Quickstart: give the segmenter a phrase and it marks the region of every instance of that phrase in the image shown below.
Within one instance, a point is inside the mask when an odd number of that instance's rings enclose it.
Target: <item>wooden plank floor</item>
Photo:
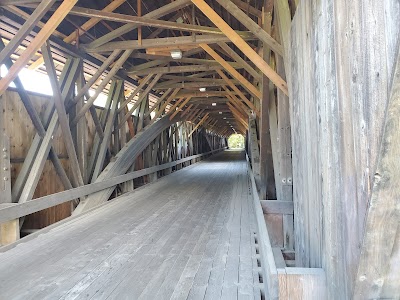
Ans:
[[[0,299],[260,299],[259,280],[255,246],[255,219],[249,187],[244,152],[226,151],[214,157],[169,175],[132,193],[122,196],[98,209],[64,223],[34,238],[0,254]]]

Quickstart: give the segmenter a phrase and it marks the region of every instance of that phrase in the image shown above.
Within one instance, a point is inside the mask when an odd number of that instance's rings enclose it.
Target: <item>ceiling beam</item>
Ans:
[[[242,24],[248,29],[264,43],[276,53],[282,56],[284,51],[282,46],[269,34],[264,30],[256,23],[245,13],[232,2],[229,0],[216,0],[219,4],[238,20]]]
[[[82,35],[90,29],[94,27],[94,26],[101,20],[97,18],[93,18],[93,16],[89,16],[92,18],[83,24],[84,25],[79,26],[78,31],[74,31],[69,35],[65,38],[64,37],[63,41],[69,44],[76,40],[77,37]],[[116,0],[114,1],[113,1],[103,9],[103,12],[110,12],[115,10],[116,9],[126,1],[124,0]],[[33,70],[39,68],[43,63],[44,62],[43,57],[40,57],[28,67]],[[74,9],[73,7],[71,10]]]
[[[196,46],[200,44],[211,44],[221,42],[228,42],[231,40],[225,36],[215,35],[216,34],[211,35],[207,34],[205,35],[196,35],[194,39],[193,36],[187,36],[171,37],[163,38],[147,39],[143,39],[141,45],[137,40],[133,40],[110,42],[101,46],[97,46],[93,47],[92,44],[80,45],[84,50],[89,53],[95,53],[108,52],[112,51],[116,49],[127,50],[134,50],[150,48],[162,48],[175,46],[174,50],[175,49],[180,49],[181,46],[185,46],[190,45]],[[254,36],[243,39],[246,40],[255,40]]]
[[[228,25],[207,3],[203,0],[191,0],[217,27],[221,29],[230,40],[272,81],[279,89],[287,95],[288,95],[288,89],[287,84],[257,53]]]
[[[126,24],[101,37],[89,44],[91,48],[96,48],[121,36],[138,28],[139,25],[135,24]],[[142,17],[153,19],[157,19],[169,14],[169,13],[174,12],[188,5],[192,2],[189,0],[177,0],[148,13]]]
[[[146,17],[135,16],[103,11],[81,7],[74,7],[70,12],[70,14],[79,16],[88,17],[104,20],[125,23],[135,24],[143,26],[155,27],[160,28],[183,31],[202,33],[211,34],[216,34],[223,35],[220,29],[213,27],[195,25],[155,19],[150,19]],[[245,31],[237,31],[238,34],[243,37],[249,37],[249,32]]]
[[[20,45],[25,38],[30,33],[33,28],[41,19],[46,13],[50,7],[54,4],[55,0],[44,0],[38,5],[29,18],[22,26],[17,33],[12,39],[5,47],[0,53],[0,60],[2,63],[5,59],[9,58]]]
[[[176,66],[160,67],[150,68],[143,70],[127,72],[129,73],[127,74],[140,76],[155,73],[167,74],[170,73],[179,73],[194,72],[205,71],[221,69],[224,68],[218,65],[187,65],[185,66]]]
[[[60,6],[49,19],[47,22],[32,41],[27,48],[19,57],[5,77],[0,80],[0,95],[2,95],[5,91],[9,85],[15,78],[23,67],[25,67],[31,58],[36,52],[45,42],[51,35],[68,13],[71,8],[76,4],[77,0],[64,0]]]

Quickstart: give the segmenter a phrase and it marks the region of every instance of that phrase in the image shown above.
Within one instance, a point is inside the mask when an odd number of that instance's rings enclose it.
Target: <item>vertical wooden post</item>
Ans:
[[[4,205],[11,204],[12,199],[11,196],[11,183],[10,160],[10,150],[9,139],[5,132],[4,123],[4,102],[5,100],[3,96],[0,96],[0,155],[1,153],[0,162],[0,205]],[[0,224],[0,246],[6,245],[11,243],[19,239],[20,235],[19,228],[19,219],[16,219]]]
[[[261,106],[260,111],[260,131],[259,129],[260,140],[260,199],[276,199],[276,197],[272,151],[270,129],[269,108],[271,99],[270,98],[270,79],[264,75],[262,77],[261,84],[262,98],[260,102]],[[264,20],[263,29],[269,34],[271,30],[272,12],[272,0],[266,1],[263,19]],[[268,62],[270,59],[270,49],[265,42],[263,45],[263,59]]]
[[[290,119],[289,97],[279,90],[277,92],[277,110],[278,128],[277,133],[279,157],[279,175],[281,181],[279,185],[281,189],[280,193],[281,197],[280,201],[293,201],[292,162],[291,136]],[[285,215],[283,218],[284,244],[284,249],[294,249],[294,232],[293,215]],[[276,58],[277,69],[277,73],[285,79],[285,68],[288,72],[288,67],[284,68],[288,63],[286,60],[285,64],[280,56]],[[277,35],[277,40],[281,39],[283,43],[287,47],[286,41],[283,39],[286,37]],[[288,30],[287,28],[281,28],[281,35]],[[279,22],[279,26],[283,26],[283,24]]]

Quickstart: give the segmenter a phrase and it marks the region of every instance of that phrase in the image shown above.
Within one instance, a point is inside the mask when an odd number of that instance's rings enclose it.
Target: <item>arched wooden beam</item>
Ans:
[[[168,115],[147,126],[126,144],[115,157],[107,166],[99,176],[95,182],[100,182],[126,173],[134,161],[159,134],[174,123],[180,121],[180,117],[178,116],[171,121]],[[107,201],[116,187],[112,187],[93,194],[88,196],[85,200],[81,201],[73,213],[75,215],[86,211]]]

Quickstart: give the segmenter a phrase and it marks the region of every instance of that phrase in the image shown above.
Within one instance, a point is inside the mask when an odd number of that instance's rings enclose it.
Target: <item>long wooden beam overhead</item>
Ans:
[[[9,71],[4,78],[0,79],[0,95],[2,95],[5,91],[9,85],[15,78],[18,74],[21,69],[26,66],[26,65],[31,58],[50,36],[57,27],[68,13],[71,8],[76,4],[77,0],[65,0],[49,19],[43,28],[39,32],[29,45],[26,50],[22,53]]]
[[[8,43],[6,47],[0,52],[0,61],[2,62],[12,54],[18,47],[25,38],[30,33],[32,29],[41,19],[52,5],[54,4],[55,0],[45,0],[40,3],[33,12],[30,17],[28,21],[24,23],[17,33],[13,38],[10,43]]]
[[[98,10],[81,7],[74,7],[69,14],[74,15],[94,18],[102,20],[112,21],[124,23],[137,24],[137,25],[176,30],[212,34],[216,34],[223,35],[220,29],[213,27],[204,26],[182,23],[161,20],[155,19],[150,19],[146,17],[135,16],[109,12],[105,10]],[[238,34],[243,37],[249,37],[249,32],[245,31],[237,31]]]
[[[101,21],[101,19],[97,18],[96,17],[92,15],[88,21],[83,24],[84,25],[79,26],[78,31],[74,31],[69,35],[65,38],[62,40],[67,43],[71,43],[76,40],[77,37],[82,35]],[[101,11],[105,13],[109,12],[113,11],[123,4],[126,0],[114,0]],[[43,57],[39,57],[36,61],[29,66],[29,69],[36,69],[42,65],[44,61]],[[68,12],[70,13],[75,8],[73,8]]]
[[[187,6],[191,3],[190,0],[177,0],[173,2],[159,8],[143,16],[144,17],[150,19],[157,19],[162,17],[172,12],[176,12],[178,10]],[[124,25],[105,35],[104,35],[88,45],[92,48],[98,47],[119,37],[137,28],[140,25],[134,24],[126,24]]]
[[[136,71],[130,72],[127,74],[140,76],[155,73],[160,74],[177,73],[194,72],[205,71],[221,69],[222,68],[221,66],[211,65],[188,65],[184,66],[173,66],[163,67],[149,68],[145,70]]]
[[[155,90],[163,90],[167,88],[176,88],[197,89],[203,87],[219,87],[226,82],[222,81],[218,82],[217,80],[213,82],[176,82],[168,83],[168,84],[163,82],[159,84],[154,87]]]
[[[282,46],[268,33],[256,23],[252,19],[230,0],[215,0],[225,9],[247,28],[264,43],[276,53],[282,56],[284,51]]]
[[[244,41],[223,19],[203,0],[192,0],[193,3],[224,33],[251,61],[283,92],[288,96],[288,89],[287,84],[266,62]]]
[[[223,97],[227,95],[227,92],[223,91],[207,91],[203,92],[197,91],[181,91],[175,96],[178,97],[187,97],[189,96],[194,98],[197,97]]]
[[[116,49],[126,50],[128,49],[132,50],[136,50],[150,48],[159,48],[174,47],[174,49],[179,49],[183,47],[184,51],[186,46],[196,46],[200,44],[211,44],[221,42],[228,42],[230,41],[229,37],[212,34],[206,34],[202,35],[196,35],[194,39],[192,36],[168,37],[164,38],[146,39],[142,40],[141,44],[136,40],[132,40],[111,42],[97,47],[94,47],[90,44],[80,46],[87,52],[90,53],[97,53],[110,52]],[[247,37],[243,40],[254,40],[254,35]]]
[[[164,63],[174,62],[183,63],[194,64],[215,65],[220,65],[214,60],[203,59],[195,58],[188,58],[182,57],[184,58],[179,59],[179,61],[174,60],[172,57],[167,57],[161,56],[163,57],[156,56],[156,58],[155,59],[145,63],[138,65],[135,66],[129,69],[128,72],[134,71],[145,70],[145,69],[160,65]],[[241,64],[233,62],[228,62],[234,67],[243,67]],[[152,59],[154,58],[150,58],[148,59]],[[149,55],[152,56],[154,55]]]

